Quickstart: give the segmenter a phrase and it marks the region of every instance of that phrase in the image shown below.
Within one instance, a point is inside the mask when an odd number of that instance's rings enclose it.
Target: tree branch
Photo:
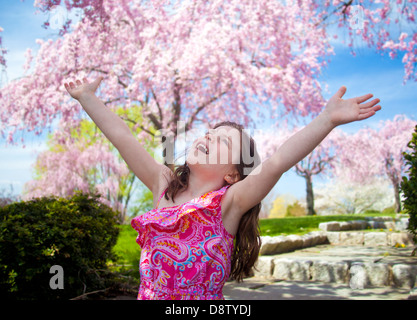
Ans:
[[[192,125],[192,124],[196,119],[197,115],[206,107],[212,103],[217,100],[228,92],[232,86],[233,85],[229,84],[226,90],[222,92],[218,95],[211,98],[207,101],[198,107],[195,111],[191,116],[188,122],[185,127],[185,129],[186,131],[190,129]]]

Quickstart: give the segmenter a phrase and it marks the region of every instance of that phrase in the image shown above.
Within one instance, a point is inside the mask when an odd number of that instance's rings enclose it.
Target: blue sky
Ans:
[[[386,55],[382,55],[364,46],[357,47],[357,56],[353,57],[350,53],[348,48],[338,40],[331,40],[336,54],[332,56],[328,67],[322,71],[321,82],[328,84],[328,93],[323,94],[328,99],[342,84],[347,87],[346,98],[360,95],[370,92],[381,99],[382,110],[377,113],[372,119],[343,126],[341,128],[348,132],[353,132],[364,126],[376,126],[380,120],[391,119],[397,114],[404,114],[413,119],[417,120],[417,83],[411,81],[403,84],[404,69],[401,60],[401,54],[396,60],[392,60]],[[22,67],[25,61],[24,54],[29,46],[35,53],[38,47],[34,41],[38,38],[45,39],[57,37],[57,30],[52,29],[46,30],[41,27],[48,16],[44,14],[34,14],[35,10],[32,0],[18,1],[0,1],[0,26],[5,30],[2,32],[3,44],[9,51],[7,55],[7,76],[2,72],[0,85],[22,76]],[[15,195],[20,193],[24,184],[32,178],[31,166],[36,158],[36,152],[45,149],[45,135],[34,137],[24,133],[26,148],[6,146],[4,140],[0,140],[0,189],[9,189],[9,185],[13,185]],[[303,179],[291,171],[285,174],[274,189],[273,194],[291,194],[302,200],[305,196],[305,185]],[[343,38],[344,30],[338,30],[339,38]],[[316,178],[316,182],[321,180]]]

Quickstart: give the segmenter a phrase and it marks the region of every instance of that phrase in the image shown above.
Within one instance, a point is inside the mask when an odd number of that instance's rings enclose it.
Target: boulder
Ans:
[[[261,237],[262,243],[260,250],[260,255],[270,255],[284,253],[293,251],[299,249],[303,248],[304,241],[302,237],[297,235],[290,235],[286,236],[277,236],[273,237],[267,236]]]
[[[413,265],[401,264],[397,264],[392,267],[393,280],[394,284],[396,287],[405,288],[410,288],[410,289],[414,287],[417,274],[417,266]]]
[[[262,243],[260,250],[260,254],[262,255],[266,255],[275,254],[277,246],[278,246],[278,237],[264,236],[260,238]]]
[[[388,237],[387,233],[383,232],[368,232],[370,233],[365,233],[364,238],[364,245],[367,246],[388,246]]]
[[[349,271],[350,280],[349,281],[350,288],[354,289],[354,290],[358,289],[360,290],[365,288],[369,286],[369,280],[368,275],[366,271],[365,265],[362,263],[353,263],[350,268]]]
[[[324,244],[328,244],[329,242],[327,237],[327,233],[323,231],[314,231],[307,234],[310,235],[311,235],[313,240],[312,245],[313,246]]]
[[[306,248],[310,247],[315,246],[317,241],[313,235],[309,234],[306,234],[301,236],[302,242],[302,248]]]
[[[328,242],[332,245],[339,245],[341,244],[340,237],[341,233],[339,232],[327,232],[327,236]]]
[[[318,261],[314,261],[311,267],[311,279],[314,281],[318,281],[328,283],[345,283],[348,277],[349,265],[347,262],[338,262]]]
[[[354,220],[349,222],[353,223],[352,224],[352,230],[359,230],[366,229],[368,225],[366,220]]]
[[[347,231],[352,230],[352,225],[347,221],[342,221],[344,222],[339,222],[340,230],[341,231]]]
[[[390,282],[390,267],[388,264],[372,263],[369,263],[365,264],[365,270],[369,281],[369,285],[375,287],[380,287],[389,286]]]
[[[390,244],[391,246],[402,245],[413,245],[413,239],[412,234],[404,232],[400,232],[402,233],[392,233],[390,236]]]
[[[310,261],[286,259],[275,259],[273,263],[274,263],[274,268],[272,278],[279,280],[289,280],[302,281],[306,281],[310,280],[310,265],[313,263]]]
[[[363,245],[364,241],[364,236],[363,232],[341,232],[339,238],[339,244],[344,245]]]
[[[340,223],[338,222],[324,222],[319,224],[319,229],[323,230],[324,231],[340,231]]]
[[[297,235],[288,235],[287,237],[286,235],[286,240],[287,246],[282,250],[286,250],[282,252],[289,252],[294,251],[303,247],[303,239],[301,236]]]
[[[264,278],[271,278],[271,276],[273,272],[274,266],[273,261],[273,257],[264,256],[260,256],[255,264],[254,268],[253,269],[254,276]]]

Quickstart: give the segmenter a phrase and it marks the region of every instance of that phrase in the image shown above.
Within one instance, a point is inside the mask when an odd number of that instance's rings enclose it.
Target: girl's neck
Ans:
[[[191,198],[195,198],[204,194],[211,191],[221,189],[224,185],[224,180],[220,181],[216,180],[209,176],[202,176],[197,174],[192,171],[190,171],[189,179],[188,184],[188,188],[184,192],[188,194]]]

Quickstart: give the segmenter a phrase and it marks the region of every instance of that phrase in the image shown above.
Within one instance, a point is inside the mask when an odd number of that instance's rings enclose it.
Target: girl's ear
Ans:
[[[226,175],[224,178],[224,179],[227,183],[231,185],[237,182],[238,180],[239,182],[239,173],[237,172],[233,173],[231,173]]]

